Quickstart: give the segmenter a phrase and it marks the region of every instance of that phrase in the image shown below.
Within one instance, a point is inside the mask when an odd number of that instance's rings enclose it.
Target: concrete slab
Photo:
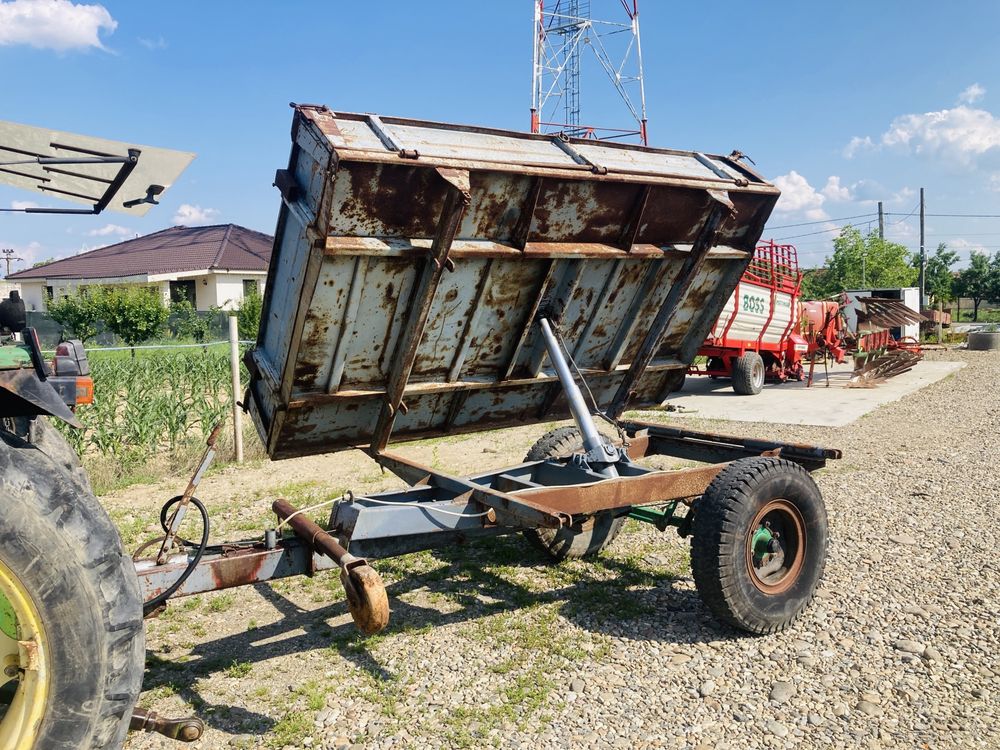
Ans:
[[[942,379],[965,366],[965,362],[925,361],[918,363],[911,371],[890,379],[873,388],[846,388],[852,369],[851,364],[835,365],[830,371],[830,387],[826,387],[826,376],[820,371],[815,375],[812,387],[807,388],[805,382],[767,383],[760,395],[744,396],[734,393],[728,379],[713,380],[705,376],[688,376],[682,391],[672,395],[665,404],[677,408],[678,415],[709,419],[836,427],[846,425],[884,404],[892,402]]]

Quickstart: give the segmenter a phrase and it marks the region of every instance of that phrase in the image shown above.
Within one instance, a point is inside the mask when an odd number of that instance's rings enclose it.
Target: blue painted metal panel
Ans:
[[[562,417],[566,411],[532,322],[541,301],[561,313],[558,323],[568,346],[601,398],[609,399],[620,385],[667,296],[713,206],[731,206],[713,239],[713,249],[683,296],[653,362],[635,384],[632,406],[651,405],[695,355],[688,343],[704,336],[750,257],[779,191],[742,165],[721,157],[608,143],[571,142],[598,167],[577,164],[552,137],[399,119],[337,113],[322,107],[297,107],[288,173],[296,189],[284,192],[258,345],[252,355],[250,409],[274,459],[368,444],[388,414],[395,440]],[[394,367],[405,376],[401,399],[395,402],[390,377]],[[444,259],[446,271],[428,278],[432,248]],[[417,279],[431,279],[417,295]]]

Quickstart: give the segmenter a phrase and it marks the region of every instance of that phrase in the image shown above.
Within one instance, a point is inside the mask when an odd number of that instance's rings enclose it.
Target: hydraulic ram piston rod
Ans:
[[[610,478],[619,477],[618,473],[613,463],[617,458],[617,451],[604,443],[594,422],[592,415],[574,378],[558,340],[547,318],[542,317],[538,319],[549,358],[555,368],[569,405],[572,416],[582,434],[584,449],[588,456],[601,455],[605,463],[604,467],[594,467],[598,472]]]

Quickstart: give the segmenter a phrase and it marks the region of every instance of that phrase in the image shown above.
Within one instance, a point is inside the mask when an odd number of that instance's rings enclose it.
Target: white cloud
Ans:
[[[859,153],[872,150],[876,148],[875,144],[869,136],[862,137],[854,136],[842,151],[844,157],[848,159],[853,159]]]
[[[1000,152],[1000,120],[987,111],[958,105],[954,108],[920,114],[907,114],[895,118],[881,139],[883,145],[927,157],[939,157],[966,166],[974,164],[976,159],[992,151]]]
[[[893,194],[892,198],[890,198],[890,203],[905,204],[916,199],[917,194],[916,190],[905,185],[901,190]]]
[[[180,225],[190,226],[210,223],[220,213],[217,209],[209,208],[203,208],[197,205],[186,204],[182,204],[173,217],[173,224]]]
[[[986,89],[978,83],[973,83],[960,93],[957,101],[961,104],[973,104],[982,99],[986,92]]]
[[[802,213],[809,221],[817,221],[829,218],[822,206],[827,198],[811,186],[805,177],[792,170],[787,174],[776,177],[773,182],[781,191],[781,195],[776,206],[775,211],[783,213]]]
[[[91,48],[106,49],[100,38],[101,31],[112,33],[118,24],[104,6],[78,4],[65,0],[12,0],[8,2],[0,2],[0,46],[24,44],[38,48],[62,51]]]
[[[821,192],[822,195],[827,199],[834,202],[840,202],[849,201],[853,199],[851,189],[840,184],[840,178],[837,176],[830,176]]]
[[[153,51],[166,49],[168,46],[166,40],[161,36],[157,37],[159,38],[153,39],[139,37],[138,40],[140,44],[149,50]]]
[[[36,208],[40,205],[32,201],[15,200],[11,202],[11,208],[20,211],[29,208]]]
[[[92,237],[100,236],[104,237],[113,235],[120,236],[127,236],[134,233],[133,231],[125,227],[118,225],[109,223],[102,227],[97,229],[89,230],[86,234]]]

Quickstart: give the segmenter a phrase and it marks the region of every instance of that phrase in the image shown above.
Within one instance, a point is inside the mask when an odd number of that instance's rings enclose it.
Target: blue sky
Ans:
[[[325,2],[71,2],[67,0],[0,0],[0,70],[5,71],[0,119],[195,152],[199,156],[155,208],[140,220],[108,212],[96,217],[49,217],[0,212],[0,247],[13,247],[30,260],[59,257],[172,225],[231,222],[273,232],[279,200],[271,183],[275,169],[287,162],[291,101],[324,103],[335,109],[527,129],[530,94],[532,21],[531,1]],[[765,237],[794,237],[803,265],[820,265],[843,218],[872,213],[879,199],[889,211],[887,237],[917,248],[916,190],[926,188],[928,214],[1000,212],[1000,2],[687,3],[645,0],[640,8],[651,145],[725,153],[737,147],[752,157],[760,171],[784,190]],[[945,240],[965,257],[972,248],[1000,249],[1000,219],[927,218],[927,248]],[[604,79],[592,77],[582,86],[583,119],[628,126],[628,117]],[[0,206],[43,198],[0,186]],[[592,0],[593,14],[621,17],[619,0]]]

